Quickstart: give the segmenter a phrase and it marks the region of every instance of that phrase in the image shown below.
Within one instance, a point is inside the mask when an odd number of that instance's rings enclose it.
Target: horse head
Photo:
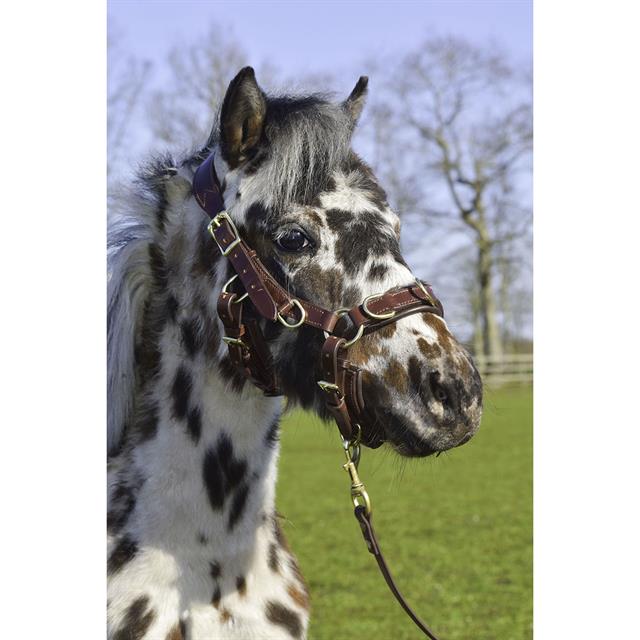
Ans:
[[[362,302],[374,300],[389,291],[417,285],[433,303],[432,292],[412,274],[400,251],[400,222],[370,168],[351,149],[351,139],[367,94],[367,78],[361,77],[347,100],[335,104],[320,96],[269,98],[258,85],[252,68],[244,68],[231,82],[222,105],[219,122],[208,144],[218,151],[214,161],[229,216],[269,272],[292,297],[332,310],[364,309],[372,318],[385,316],[374,313]],[[361,373],[361,394],[367,417],[360,423],[363,441],[373,447],[387,441],[402,456],[425,456],[458,446],[469,440],[479,427],[482,409],[482,383],[470,356],[452,334],[441,314],[432,312],[410,314],[350,341],[348,359]],[[326,335],[308,324],[291,329],[279,323],[264,323],[264,333],[283,392],[301,405],[327,418],[326,392],[317,383],[323,376],[320,355]]]

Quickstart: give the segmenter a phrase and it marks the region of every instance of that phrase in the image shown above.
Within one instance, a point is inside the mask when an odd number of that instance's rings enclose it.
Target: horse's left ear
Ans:
[[[343,105],[353,120],[354,127],[357,122],[363,109],[367,94],[368,80],[368,76],[361,76],[348,98],[344,101]]]
[[[220,125],[220,136],[222,155],[225,160],[232,169],[250,158],[261,137],[266,109],[266,102],[265,97],[256,80],[254,71],[252,67],[244,67],[231,82],[228,88],[221,108]]]

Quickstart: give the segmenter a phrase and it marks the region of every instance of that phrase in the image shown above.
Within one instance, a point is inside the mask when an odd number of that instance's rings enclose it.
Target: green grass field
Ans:
[[[519,640],[532,637],[532,392],[529,387],[485,392],[485,409],[481,429],[469,443],[458,449],[426,460],[405,460],[385,450],[364,450],[359,472],[373,501],[374,521],[383,550],[404,595],[433,630],[445,640]],[[312,605],[311,640],[360,639],[406,639],[422,637],[392,597],[364,543],[350,503],[348,475],[342,470],[343,454],[335,425],[328,427],[306,413],[294,412],[284,420],[277,503],[279,511],[286,516],[283,526],[309,585]]]

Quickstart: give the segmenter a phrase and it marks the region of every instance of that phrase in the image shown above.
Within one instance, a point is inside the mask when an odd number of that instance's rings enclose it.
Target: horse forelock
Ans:
[[[301,97],[289,96],[267,97],[267,106],[261,142],[254,151],[254,156],[238,171],[243,175],[245,185],[250,184],[252,189],[258,193],[253,199],[274,210],[283,210],[294,204],[309,204],[330,184],[333,173],[349,159],[353,121],[342,105],[330,102],[326,95],[316,94]],[[215,122],[207,147],[213,149],[219,142],[219,123]]]

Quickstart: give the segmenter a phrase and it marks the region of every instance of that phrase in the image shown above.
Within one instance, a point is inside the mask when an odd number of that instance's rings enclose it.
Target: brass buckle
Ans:
[[[250,348],[240,339],[227,336],[223,336],[222,339],[227,345],[230,345],[239,346],[243,348],[248,350]]]
[[[235,280],[239,277],[238,274],[233,275],[224,285],[222,289],[222,293],[229,293],[228,290],[228,286]],[[246,298],[247,298],[249,294],[246,291],[241,297],[236,300],[233,301],[233,304],[237,304],[241,302]]]
[[[380,297],[385,294],[375,294],[365,298],[362,304],[362,308],[366,315],[373,319],[378,320],[384,320],[392,318],[396,315],[396,311],[392,310],[389,312],[382,314],[377,314],[369,310],[368,306],[368,302],[373,299]]]
[[[234,247],[238,245],[241,241],[238,231],[234,223],[225,210],[216,215],[210,222],[207,228],[220,250],[222,255],[226,257]],[[225,219],[228,222],[236,238],[230,243],[228,247],[223,248],[214,234],[214,228],[217,229],[221,227],[221,220]]]
[[[293,305],[297,307],[300,311],[301,315],[300,319],[294,323],[290,323],[279,313],[277,314],[277,318],[280,323],[287,328],[292,329],[300,327],[304,323],[306,319],[306,311],[298,300],[294,298],[291,301]]]
[[[415,278],[415,282],[425,295],[427,299],[427,300],[431,305],[435,307],[436,305],[432,297],[418,278]]]
[[[321,381],[317,381],[318,386],[325,392],[334,391],[338,392],[340,390],[339,389],[338,385],[329,382],[324,380],[319,380]]]

